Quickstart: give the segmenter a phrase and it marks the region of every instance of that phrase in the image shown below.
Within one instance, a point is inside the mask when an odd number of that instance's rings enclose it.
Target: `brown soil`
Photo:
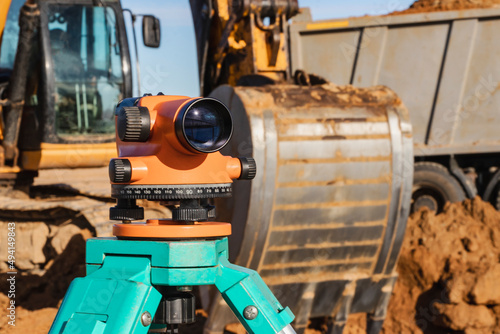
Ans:
[[[422,211],[413,215],[409,221],[404,243],[398,266],[399,276],[389,307],[389,311],[383,333],[456,333],[476,334],[483,333],[500,333],[500,213],[490,205],[477,198],[460,203],[448,205],[443,213],[437,216],[428,211]]]
[[[57,312],[57,309],[71,281],[76,277],[80,277],[85,275],[85,240],[92,235],[88,230],[84,230],[81,234],[75,235],[69,242],[67,247],[58,259],[50,264],[46,273],[42,276],[30,274],[16,277],[16,290],[15,294],[16,310],[16,316],[15,327],[8,324],[9,319],[6,312],[9,301],[8,297],[4,294],[0,294],[0,333],[10,334],[17,333],[25,333],[38,334],[47,333]],[[10,276],[6,274],[0,274],[0,291],[4,292],[8,291],[7,278]]]
[[[485,8],[500,7],[500,0],[417,0],[406,10],[398,12],[392,14],[408,14],[428,12],[436,11],[459,10],[471,9],[478,8]]]
[[[14,333],[24,334],[28,333],[33,334],[45,334],[48,332],[57,312],[57,308],[45,308],[34,311],[30,311],[24,308],[16,308],[16,317],[15,326],[12,326],[7,323],[9,320],[4,314],[9,302],[8,297],[0,293],[0,307],[2,311],[0,313],[2,315],[0,319],[0,332],[3,334],[16,334]]]
[[[415,214],[409,219],[407,232],[398,267],[399,277],[391,301],[382,334],[405,333],[411,334],[444,333],[485,334],[500,333],[500,248],[500,213],[487,203],[475,199],[447,206],[442,214],[437,215],[425,210]],[[83,275],[83,265],[68,265],[72,263],[83,263],[85,236],[79,235],[71,243],[63,259],[54,263],[44,277],[30,276],[18,276],[17,287],[21,290],[15,299],[18,303],[16,327],[9,326],[5,314],[8,298],[0,293],[0,332],[8,334],[15,333],[26,333],[39,334],[47,332],[57,311],[57,306],[72,278]],[[365,315],[351,315],[344,334],[364,334]],[[322,334],[321,326],[316,325],[305,334]],[[229,328],[234,332],[242,332],[241,327],[235,325]],[[5,291],[5,277],[1,277],[0,290]],[[189,333],[202,333],[192,328]]]

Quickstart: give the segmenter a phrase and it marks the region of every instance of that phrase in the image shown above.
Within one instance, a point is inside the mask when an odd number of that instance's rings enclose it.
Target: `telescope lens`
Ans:
[[[184,123],[184,127],[187,139],[194,146],[205,149],[210,149],[219,139],[223,125],[222,119],[215,109],[200,106],[192,109],[187,112]]]
[[[183,116],[182,128],[183,136],[189,146],[188,149],[193,149],[198,152],[208,153],[217,151],[221,149],[226,145],[230,138],[232,133],[232,123],[231,116],[227,108],[220,102],[214,99],[200,99],[195,101],[185,109]]]

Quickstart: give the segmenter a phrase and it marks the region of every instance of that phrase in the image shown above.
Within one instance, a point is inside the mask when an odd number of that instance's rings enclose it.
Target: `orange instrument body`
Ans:
[[[210,98],[192,98],[184,96],[171,96],[159,95],[127,99],[121,102],[116,108],[116,138],[118,158],[111,160],[109,169],[113,197],[118,198],[117,206],[111,210],[110,217],[115,220],[123,220],[124,224],[115,224],[113,230],[115,236],[133,238],[201,238],[227,236],[231,234],[231,225],[227,223],[210,222],[215,216],[213,209],[208,203],[209,198],[230,196],[232,179],[251,179],[255,174],[255,162],[250,158],[235,158],[221,155],[220,151],[232,137],[232,120],[230,112],[220,101]],[[173,220],[150,219],[145,223],[131,223],[132,220],[139,220],[143,218],[143,210],[135,204],[135,199],[142,199],[168,201],[179,201],[180,205],[173,211]]]
[[[221,155],[219,152],[207,153],[195,153],[184,147],[176,136],[175,123],[183,107],[201,99],[182,96],[149,96],[140,99],[138,106],[147,108],[150,113],[150,136],[146,142],[123,142],[118,135],[116,139],[119,158],[127,157],[132,166],[131,184],[201,184],[230,183],[241,175],[241,168],[239,159]]]

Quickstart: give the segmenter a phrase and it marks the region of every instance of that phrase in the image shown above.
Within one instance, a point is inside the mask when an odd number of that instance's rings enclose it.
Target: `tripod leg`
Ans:
[[[263,281],[257,272],[231,264],[224,256],[219,256],[219,267],[216,278],[215,284],[225,300],[248,332],[251,334],[294,334],[295,332],[289,324],[292,322],[294,317],[289,308],[283,308]]]
[[[161,294],[151,286],[150,280],[151,274],[151,266],[150,259],[141,257],[107,256],[101,268],[86,277],[75,279],[68,290],[54,322],[48,334],[98,334],[103,333],[140,334],[147,333],[149,326],[161,299]]]

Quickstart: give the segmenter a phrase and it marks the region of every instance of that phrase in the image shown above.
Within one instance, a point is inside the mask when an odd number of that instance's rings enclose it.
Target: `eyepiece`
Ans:
[[[200,98],[184,106],[178,115],[175,121],[175,126],[176,134],[179,140],[185,148],[195,153],[212,153],[221,150],[229,141],[232,135],[233,126],[232,125],[232,118],[230,113],[226,106],[218,100],[211,98]]]

